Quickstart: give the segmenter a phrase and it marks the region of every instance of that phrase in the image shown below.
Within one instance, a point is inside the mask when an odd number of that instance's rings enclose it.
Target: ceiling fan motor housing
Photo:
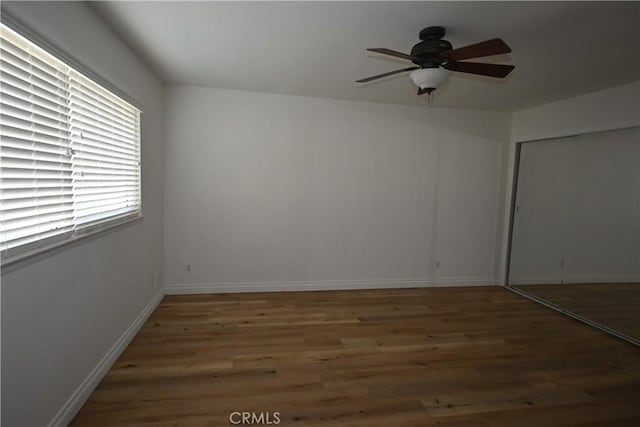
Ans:
[[[424,41],[425,40],[435,40],[442,39],[445,34],[445,28],[441,26],[430,26],[421,30],[419,34],[419,39]]]
[[[421,59],[419,60],[412,60],[412,62],[424,68],[434,68],[440,66],[442,62],[439,56],[442,52],[452,50],[452,46],[450,42],[441,38],[445,36],[445,28],[438,26],[432,26],[423,29],[419,34],[420,42],[413,46],[411,50],[411,56]]]
[[[432,67],[436,67],[440,65],[442,61],[439,56],[439,54],[452,49],[451,43],[445,40],[429,40],[425,41],[422,41],[412,47],[411,52],[411,56],[421,59],[419,60],[412,60],[412,62],[419,66],[428,68]]]

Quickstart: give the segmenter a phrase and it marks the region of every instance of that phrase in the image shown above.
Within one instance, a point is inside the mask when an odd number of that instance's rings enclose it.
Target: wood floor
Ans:
[[[533,285],[516,285],[517,288],[556,304],[575,313],[635,338],[640,339],[640,283],[599,283],[595,284],[555,284]]]
[[[536,426],[640,426],[640,349],[528,300],[500,287],[476,287],[355,291],[175,296],[165,298],[75,418],[72,425],[113,426],[228,426],[231,412],[279,412],[280,426]]]

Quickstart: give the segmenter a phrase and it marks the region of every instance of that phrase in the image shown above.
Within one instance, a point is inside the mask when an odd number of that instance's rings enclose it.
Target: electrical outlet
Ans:
[[[189,274],[191,273],[192,269],[191,265],[189,264],[187,264],[185,268],[186,273]]]

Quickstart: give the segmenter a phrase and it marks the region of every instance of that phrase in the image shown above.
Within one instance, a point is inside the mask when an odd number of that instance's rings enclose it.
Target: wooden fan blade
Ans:
[[[490,40],[447,51],[440,54],[440,57],[452,61],[483,57],[507,53],[511,52],[511,48],[502,40],[498,38],[495,38]]]
[[[416,57],[389,49],[383,48],[368,48],[367,51],[370,51],[382,54],[399,58],[406,59],[412,61],[416,60],[417,61],[421,61],[421,59]]]
[[[500,78],[504,78],[516,67],[512,65],[494,64],[485,63],[465,62],[451,62],[443,66],[447,69],[453,71],[474,74]]]
[[[414,70],[420,68],[416,66],[412,66],[414,67],[409,67],[402,69],[396,70],[362,79],[355,81],[358,83],[363,83],[378,79],[392,75],[408,71]]]

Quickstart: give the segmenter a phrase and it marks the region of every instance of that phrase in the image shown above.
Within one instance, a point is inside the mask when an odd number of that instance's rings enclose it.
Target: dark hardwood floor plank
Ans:
[[[640,426],[640,349],[498,287],[474,287],[281,293],[166,296],[73,420],[72,426],[228,426],[231,411],[279,412],[282,426],[478,426],[603,425]]]

